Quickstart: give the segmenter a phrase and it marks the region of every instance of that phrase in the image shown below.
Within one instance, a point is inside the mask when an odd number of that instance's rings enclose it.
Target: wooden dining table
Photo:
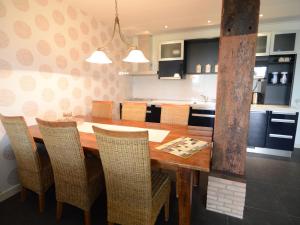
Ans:
[[[157,123],[116,120],[104,119],[87,116],[85,117],[77,117],[73,118],[79,124],[83,122],[89,122],[113,125],[137,127],[142,128],[165,130],[169,130],[169,133],[161,143],[153,142],[149,141],[150,156],[153,164],[161,164],[176,167],[178,172],[178,189],[179,225],[190,225],[193,181],[193,172],[195,171],[210,172],[211,154],[211,144],[187,158],[183,158],[161,150],[157,150],[156,147],[180,137],[188,137],[205,141],[210,143],[212,140],[212,129],[207,127],[173,125],[169,125]],[[99,155],[95,135],[92,133],[86,133],[80,132],[80,137],[82,146],[85,152],[89,152],[99,157]],[[30,132],[36,142],[43,143],[43,140],[37,124],[29,127]]]

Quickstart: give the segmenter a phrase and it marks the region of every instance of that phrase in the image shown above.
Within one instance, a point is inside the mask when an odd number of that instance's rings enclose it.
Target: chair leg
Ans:
[[[63,207],[63,203],[62,202],[58,202],[57,200],[56,216],[56,221],[60,221],[62,216]]]
[[[90,211],[84,211],[84,225],[90,225],[91,224],[90,219]]]
[[[26,200],[27,196],[27,189],[23,187],[22,186],[21,193],[21,201],[24,202]]]
[[[177,170],[176,171],[176,197],[178,198],[180,190],[178,189],[180,189],[179,182],[178,183],[179,179],[179,174]]]
[[[44,212],[45,204],[45,193],[41,193],[40,195],[39,193],[39,211],[40,213]]]
[[[165,201],[164,210],[165,218],[165,222],[168,222],[169,218],[169,198],[168,196],[166,203]]]

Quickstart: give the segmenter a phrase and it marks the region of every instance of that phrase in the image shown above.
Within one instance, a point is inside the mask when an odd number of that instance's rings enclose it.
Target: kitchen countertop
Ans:
[[[217,104],[213,101],[209,101],[205,102],[206,101],[192,100],[167,100],[139,99],[131,99],[127,101],[143,102],[147,102],[147,105],[154,105],[158,106],[162,104],[187,104],[196,109],[215,110],[215,105]],[[251,111],[276,111],[287,112],[291,113],[298,112],[300,111],[300,109],[298,109],[293,107],[281,105],[261,105],[257,104],[257,105],[252,104],[251,107]]]

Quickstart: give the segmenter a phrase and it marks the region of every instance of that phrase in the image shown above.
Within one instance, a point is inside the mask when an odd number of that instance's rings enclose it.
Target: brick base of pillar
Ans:
[[[207,202],[206,208],[208,210],[235,217],[242,219],[244,210],[246,193],[246,183],[244,179],[238,179],[229,177],[231,176],[226,176],[210,175],[208,178]]]

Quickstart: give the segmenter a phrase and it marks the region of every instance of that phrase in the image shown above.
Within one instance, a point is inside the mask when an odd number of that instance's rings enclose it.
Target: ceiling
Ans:
[[[174,30],[187,29],[220,24],[220,17],[222,0],[118,0],[120,21],[123,29],[127,34],[135,34],[145,32],[149,32],[154,34],[158,33],[167,32]],[[282,18],[299,17],[300,15],[300,0],[261,0],[261,9],[260,11],[263,16],[260,20],[270,20]],[[102,21],[108,25],[113,23],[115,12],[114,0],[67,0],[72,5],[81,9],[90,15],[96,16],[97,20]],[[209,19],[212,23],[207,23]],[[167,30],[165,27],[167,25]]]

